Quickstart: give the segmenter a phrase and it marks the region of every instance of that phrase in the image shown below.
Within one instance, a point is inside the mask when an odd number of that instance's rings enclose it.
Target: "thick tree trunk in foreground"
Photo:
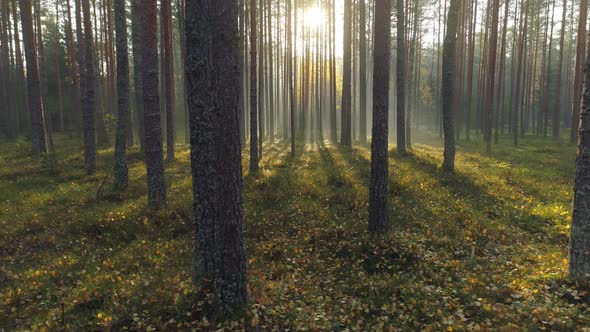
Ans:
[[[451,0],[449,10],[447,22],[447,29],[443,47],[442,82],[443,129],[444,139],[444,157],[443,168],[445,171],[454,172],[455,156],[455,125],[452,107],[454,95],[455,73],[455,65],[456,41],[459,6],[462,0]]]
[[[31,122],[31,135],[33,152],[38,155],[47,152],[47,145],[45,127],[44,114],[41,99],[41,89],[35,39],[33,29],[32,9],[31,0],[21,0],[20,2],[22,29],[25,52],[27,79],[28,96]]]
[[[142,67],[144,110],[145,152],[145,159],[147,170],[148,198],[148,205],[153,208],[162,208],[166,203],[166,188],[164,174],[160,104],[158,87],[159,83],[158,70],[157,25],[157,0],[142,0],[141,4],[142,28]]]
[[[406,66],[405,27],[404,4],[403,0],[397,0],[397,49],[396,68],[397,90],[397,149],[398,153],[406,153],[406,124],[405,111],[406,105],[405,101],[406,93]]]
[[[390,34],[391,26],[391,0],[377,0],[375,6],[375,17],[374,30],[375,34],[374,55],[374,66],[380,70],[373,71],[373,118],[371,152],[371,178],[369,196],[369,231],[376,233],[382,232],[386,229],[388,222],[387,206],[388,176],[388,116],[389,94],[389,76],[391,40]]]
[[[576,171],[574,183],[574,190],[573,211],[569,255],[569,277],[576,280],[588,280],[590,273],[590,48],[586,57],[585,70],[585,81],[580,118],[578,151],[578,155],[576,161]]]
[[[114,166],[115,186],[120,189],[127,187],[128,181],[128,170],[126,153],[127,135],[132,133],[128,132],[129,106],[129,65],[127,40],[126,11],[125,0],[114,0],[115,23],[116,37],[117,85],[118,110]]]
[[[231,314],[242,308],[247,302],[246,267],[242,226],[243,221],[242,200],[242,176],[238,113],[240,83],[238,46],[239,38],[237,1],[231,0],[199,0],[187,2],[186,10],[187,76],[191,139],[191,162],[192,166],[196,249],[195,266],[196,276],[204,277],[212,282],[219,307],[224,314]]]

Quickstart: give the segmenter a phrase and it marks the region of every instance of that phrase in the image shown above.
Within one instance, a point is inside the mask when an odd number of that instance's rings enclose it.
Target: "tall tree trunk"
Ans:
[[[41,11],[41,0],[37,0],[35,8],[36,36],[37,41],[38,63],[40,81],[41,97],[41,101],[46,127],[46,135],[48,144],[49,152],[54,152],[53,129],[53,122],[51,113],[47,107],[47,98],[48,94],[47,85],[47,77],[45,67],[45,57],[43,37],[43,31],[41,21],[42,12]]]
[[[369,230],[373,233],[381,233],[387,228],[388,220],[387,206],[388,190],[388,117],[389,95],[389,78],[391,43],[390,33],[391,29],[391,0],[377,0],[375,6],[375,17],[374,30],[375,34],[374,55],[374,65],[380,69],[373,72],[373,117],[371,151],[371,177],[369,195]]]
[[[13,140],[18,136],[18,127],[15,122],[18,118],[15,114],[18,111],[13,103],[11,91],[12,87],[10,82],[11,80],[10,74],[12,70],[9,58],[9,54],[8,31],[10,30],[8,20],[8,0],[3,0],[0,8],[2,21],[0,35],[0,51],[1,55],[0,64],[0,71],[2,76],[1,89],[1,97],[2,107],[5,111],[4,117],[0,119],[6,127],[6,133],[9,138]]]
[[[95,118],[96,107],[95,100],[95,77],[93,37],[89,3],[82,0],[82,5],[84,32],[84,57],[85,71],[85,89],[83,97],[83,118],[84,136],[85,160],[86,170],[88,174],[94,174],[96,170],[96,142],[95,133],[96,135]]]
[[[24,127],[22,124],[22,119],[26,118],[22,113],[28,111],[28,102],[26,96],[26,86],[24,66],[22,55],[20,38],[18,26],[17,7],[16,0],[12,0],[12,11],[14,30],[14,36],[16,67],[16,87],[17,99],[16,104],[18,108],[19,124],[19,128]]]
[[[571,228],[571,234],[569,248],[569,277],[575,280],[587,280],[590,273],[590,178],[590,48],[589,48],[584,69],[585,75],[585,80],[582,107],[579,116],[580,119],[578,149],[578,153],[576,161],[576,172],[574,182],[573,212]]]
[[[43,106],[41,100],[41,90],[35,38],[34,36],[32,10],[31,0],[20,0],[21,19],[27,71],[27,83],[29,106],[31,121],[31,135],[33,152],[38,155],[47,152],[47,146]]]
[[[450,172],[454,172],[455,156],[455,135],[454,131],[455,127],[452,105],[454,94],[453,90],[455,78],[455,60],[458,16],[461,0],[451,0],[448,15],[446,33],[443,48],[443,78],[442,82],[443,116],[444,152],[444,157],[443,170]]]
[[[157,20],[157,0],[142,0],[141,4],[142,26],[142,67],[144,110],[145,136],[145,158],[147,169],[148,199],[148,205],[153,208],[162,208],[166,203],[166,187],[164,175],[160,102],[158,87],[159,80],[158,73]]]
[[[251,173],[255,173],[258,172],[259,165],[258,158],[259,157],[258,150],[258,97],[257,93],[258,89],[257,78],[257,20],[256,9],[257,7],[256,0],[250,0],[250,57],[251,61],[250,66],[250,144],[250,155],[249,168]]]
[[[165,90],[166,122],[167,160],[174,160],[175,128],[174,122],[175,104],[175,93],[174,70],[174,56],[172,42],[172,35],[171,4],[171,0],[162,0],[161,4],[162,18],[161,26],[163,39],[162,41],[164,52],[164,66]]]
[[[74,107],[73,116],[75,120],[72,121],[76,129],[81,128],[79,117],[81,110],[81,101],[79,75],[77,63],[76,51],[74,45],[74,39],[72,25],[72,20],[70,0],[66,0],[67,14],[66,37],[66,45],[68,56],[68,70],[71,81],[73,93],[73,101]]]
[[[397,87],[397,149],[398,153],[406,153],[406,120],[405,116],[406,110],[406,51],[405,39],[406,41],[404,5],[403,0],[397,0],[397,61],[396,65]]]
[[[144,112],[143,89],[142,64],[142,52],[141,47],[142,43],[141,26],[142,28],[141,5],[141,0],[131,0],[132,26],[132,41],[133,63],[134,90],[135,108],[140,146],[141,155],[145,153],[145,139]]]
[[[335,47],[336,43],[335,26],[336,22],[335,18],[335,14],[336,0],[332,0],[332,3],[330,13],[330,26],[331,30],[330,35],[330,80],[331,99],[330,112],[330,130],[331,140],[332,144],[337,144],[337,122],[336,101],[337,97],[336,88],[336,62]]]
[[[558,92],[556,95],[556,102],[554,106],[553,112],[552,127],[552,133],[554,138],[559,139],[561,123],[560,121],[562,102],[562,88],[561,88],[564,84],[562,77],[563,73],[564,42],[565,36],[566,25],[567,5],[567,0],[563,1],[562,25],[560,35],[559,57],[557,83],[558,88]],[[564,90],[567,92],[567,89]]]
[[[55,29],[56,37],[55,51],[56,79],[56,92],[57,96],[56,107],[59,120],[59,131],[62,132],[65,130],[65,122],[63,110],[62,92],[61,75],[61,70],[60,66],[61,54],[60,34],[59,29],[59,1],[56,1],[56,14],[55,19],[56,25]]]
[[[352,145],[351,132],[351,123],[352,119],[351,112],[351,103],[352,99],[351,90],[351,60],[352,52],[351,48],[352,44],[351,36],[352,18],[352,5],[351,0],[345,0],[344,5],[344,24],[343,47],[343,67],[342,90],[341,125],[341,144],[349,147]]]
[[[487,87],[486,110],[486,131],[485,135],[486,147],[487,153],[491,152],[492,146],[492,124],[494,123],[495,95],[494,97],[495,87],[496,64],[497,54],[498,21],[499,13],[499,6],[500,8],[499,0],[493,0],[492,7],[492,17],[490,26],[491,28],[489,43],[489,50],[487,68],[488,73],[487,76]]]
[[[195,260],[196,275],[204,277],[212,282],[218,305],[224,315],[232,314],[243,308],[247,303],[246,264],[243,235],[242,176],[238,115],[239,90],[241,85],[239,79],[239,38],[237,2],[230,0],[188,2],[186,9],[187,20],[186,30],[187,52],[187,76],[191,134],[191,166],[193,178],[193,198],[194,202],[196,255]]]
[[[580,0],[580,5],[579,18],[578,20],[576,60],[573,93],[573,105],[571,113],[572,123],[570,138],[572,143],[578,139],[579,115],[581,94],[583,79],[583,62],[585,57],[584,51],[586,46],[586,28],[587,22],[588,0]]]
[[[126,149],[128,130],[128,118],[130,117],[129,100],[129,65],[127,40],[128,36],[127,31],[126,4],[126,0],[114,0],[115,17],[117,73],[116,72],[117,82],[117,98],[118,110],[114,164],[114,170],[115,184],[116,188],[121,189],[126,188],[128,183],[128,170],[126,153]]]
[[[367,69],[366,71],[367,63],[367,55],[366,20],[366,9],[365,0],[360,0],[359,5],[360,18],[359,19],[359,33],[360,37],[359,44],[359,77],[360,81],[359,88],[359,99],[360,105],[359,110],[360,114],[359,129],[359,141],[362,146],[367,146]]]

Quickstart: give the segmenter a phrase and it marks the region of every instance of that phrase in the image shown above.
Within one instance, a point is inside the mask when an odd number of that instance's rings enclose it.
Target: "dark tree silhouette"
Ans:
[[[114,165],[115,186],[120,189],[127,187],[128,179],[128,170],[126,152],[128,130],[129,106],[129,65],[127,40],[128,36],[127,31],[126,9],[125,0],[114,0],[115,22],[116,41],[117,83],[118,113],[115,150]]]
[[[390,35],[391,27],[391,0],[376,0],[375,7],[375,14],[374,33],[375,37],[374,52],[374,66],[380,70],[373,71],[373,118],[371,152],[371,176],[369,196],[369,230],[374,233],[382,232],[386,229],[388,221],[387,207],[388,175],[388,121],[389,87],[390,47],[391,41]]]

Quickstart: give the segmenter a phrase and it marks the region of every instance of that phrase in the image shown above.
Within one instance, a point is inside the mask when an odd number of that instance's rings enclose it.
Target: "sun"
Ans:
[[[324,14],[322,10],[318,7],[311,7],[306,10],[303,17],[304,24],[309,27],[314,28],[322,25],[324,21]]]

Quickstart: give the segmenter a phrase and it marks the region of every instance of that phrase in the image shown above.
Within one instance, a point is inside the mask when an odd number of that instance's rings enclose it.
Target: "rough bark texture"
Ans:
[[[569,255],[569,277],[575,280],[588,280],[590,276],[590,55],[590,47],[587,54],[584,72],[585,72],[585,80],[580,119],[578,149],[578,153],[576,161],[576,171],[574,183],[574,190],[573,211]]]
[[[159,81],[158,72],[157,23],[157,0],[142,0],[141,4],[142,26],[142,67],[144,111],[145,149],[145,158],[147,170],[148,198],[148,205],[153,208],[162,208],[166,203],[166,188],[164,174],[160,104],[158,86]]]
[[[23,40],[25,47],[25,52],[27,79],[28,97],[31,122],[31,136],[33,153],[38,154],[47,152],[47,146],[45,128],[45,124],[41,99],[41,91],[38,62],[36,51],[36,44],[33,29],[32,9],[31,0],[21,0],[20,3]]]
[[[114,168],[115,184],[118,189],[126,188],[128,183],[128,170],[126,154],[126,150],[128,130],[127,126],[130,115],[129,104],[129,61],[128,54],[125,0],[114,0],[116,40],[117,82],[117,93],[118,113],[116,135],[116,140],[114,162]]]
[[[242,308],[247,302],[246,271],[243,231],[241,151],[239,134],[238,105],[240,84],[238,47],[239,39],[237,2],[233,0],[199,0],[186,2],[187,77],[191,139],[191,162],[192,166],[196,249],[195,262],[196,276],[202,276],[213,282],[214,292],[223,314],[231,314]]]
[[[249,166],[250,172],[254,173],[258,171],[259,166],[258,161],[259,156],[258,149],[258,104],[257,91],[258,87],[257,80],[257,29],[256,0],[250,0],[250,81],[250,161]]]
[[[405,101],[406,93],[406,66],[405,27],[404,4],[403,0],[397,0],[397,54],[396,63],[397,95],[397,151],[400,153],[406,153],[406,126],[405,111],[406,105]]]
[[[141,153],[145,153],[145,141],[144,118],[143,89],[143,80],[141,71],[142,69],[142,53],[141,48],[142,40],[141,33],[142,19],[140,13],[140,4],[141,0],[132,0],[131,6],[132,20],[132,40],[133,62],[134,91],[135,107],[140,148]]]
[[[374,52],[374,66],[380,70],[373,71],[373,118],[371,152],[371,178],[369,194],[369,231],[376,233],[385,231],[388,223],[387,205],[388,177],[388,116],[389,94],[389,75],[390,59],[391,1],[387,0],[376,0],[375,7],[375,18],[374,29],[375,33]]]
[[[344,16],[343,59],[342,93],[341,122],[341,144],[349,147],[352,145],[351,130],[351,123],[352,119],[351,112],[351,70],[352,44],[351,39],[352,17],[352,5],[351,0],[345,0],[344,7]]]
[[[446,34],[443,47],[442,80],[443,131],[444,137],[444,156],[443,169],[450,172],[454,172],[455,154],[455,130],[454,117],[452,107],[454,95],[455,67],[455,62],[457,26],[458,14],[460,6],[461,0],[451,0],[448,14]]]
[[[163,56],[164,58],[164,71],[165,85],[166,129],[167,157],[168,160],[174,160],[175,129],[174,121],[175,105],[175,93],[174,70],[174,57],[172,43],[172,33],[171,28],[172,24],[171,19],[171,0],[164,0],[161,2],[162,20],[161,25],[163,40],[162,40],[164,52]]]
[[[588,4],[588,0],[580,0],[580,12],[578,23],[578,33],[576,55],[576,60],[574,81],[573,106],[571,113],[572,122],[570,138],[572,143],[578,139],[579,115],[581,94],[583,79],[582,80],[583,70],[584,52],[586,45],[587,10]]]

